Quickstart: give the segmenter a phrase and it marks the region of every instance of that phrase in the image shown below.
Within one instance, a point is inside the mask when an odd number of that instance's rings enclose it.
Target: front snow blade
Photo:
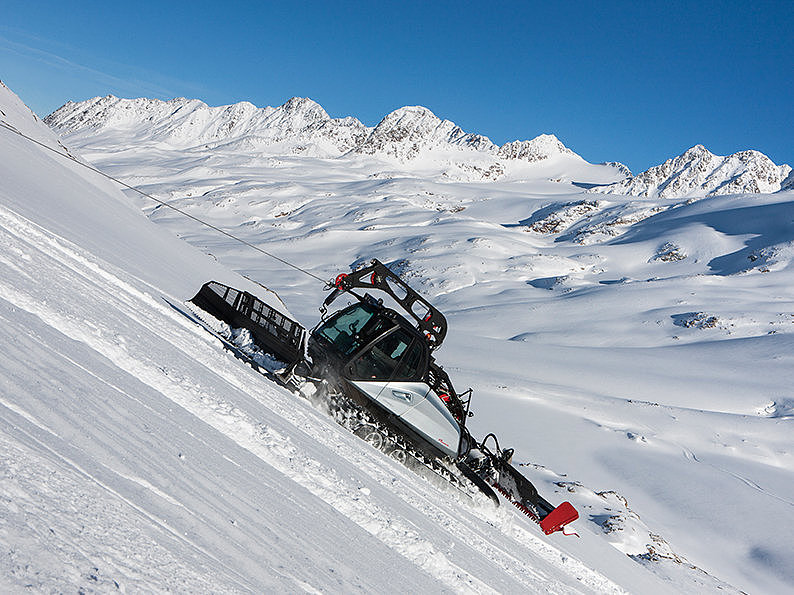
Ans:
[[[539,524],[546,535],[548,535],[564,528],[568,524],[578,519],[578,513],[572,505],[566,501],[559,505],[541,520]]]

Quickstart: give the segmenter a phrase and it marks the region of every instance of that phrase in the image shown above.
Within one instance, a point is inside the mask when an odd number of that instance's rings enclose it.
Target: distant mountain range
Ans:
[[[392,157],[404,162],[416,159],[428,153],[463,152],[482,153],[503,159],[534,162],[561,154],[579,157],[552,135],[543,135],[528,141],[515,141],[499,147],[484,136],[465,132],[452,122],[440,119],[428,109],[420,106],[406,106],[391,112],[374,127],[367,127],[354,117],[331,118],[320,105],[308,98],[292,98],[279,107],[258,108],[247,102],[213,108],[198,100],[181,98],[165,101],[154,99],[123,99],[109,95],[75,103],[70,101],[44,119],[47,124],[62,135],[91,129],[97,132],[112,130],[122,131],[135,137],[187,147],[217,143],[244,142],[250,147],[275,146],[279,149],[290,148],[292,153],[308,153],[326,157],[334,157],[349,153]]]
[[[70,101],[44,119],[59,134],[78,134],[85,140],[92,135],[121,137],[134,142],[164,143],[181,148],[219,149],[282,155],[302,155],[321,158],[368,156],[394,161],[404,166],[417,166],[428,161],[444,161],[468,172],[473,179],[494,180],[502,177],[511,165],[551,162],[569,163],[573,172],[581,171],[581,165],[590,165],[551,134],[543,134],[530,140],[509,142],[498,146],[485,136],[466,132],[449,120],[442,120],[424,106],[406,106],[389,113],[375,127],[368,127],[353,117],[331,118],[320,105],[308,98],[291,98],[281,106],[259,108],[247,102],[213,108],[198,100],[181,98],[164,101],[156,99],[123,99],[109,95],[75,103]],[[601,164],[605,183],[594,185],[589,192],[668,198],[744,193],[767,193],[794,188],[794,176],[789,165],[777,165],[759,151],[744,151],[725,157],[713,155],[700,144],[680,155],[633,177],[626,165],[615,162]],[[572,173],[566,181],[575,181],[576,174]]]
[[[623,180],[612,184],[593,188],[590,192],[665,198],[680,198],[692,196],[712,196],[745,193],[770,193],[794,188],[794,178],[791,167],[785,164],[778,166],[767,156],[755,150],[741,151],[728,156],[716,156],[701,145],[696,145],[680,155],[635,176],[629,176]]]

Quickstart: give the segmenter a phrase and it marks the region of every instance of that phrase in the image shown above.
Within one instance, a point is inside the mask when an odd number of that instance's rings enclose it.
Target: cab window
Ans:
[[[343,355],[351,355],[378,336],[394,326],[394,322],[362,305],[357,305],[348,310],[340,312],[318,329],[317,333],[329,341],[337,352]]]
[[[378,341],[368,350],[353,361],[352,366],[353,376],[358,379],[377,380],[407,380],[416,379],[422,362],[423,354],[422,345],[403,329],[398,329]]]
[[[374,313],[360,305],[353,308],[334,317],[318,329],[318,333],[330,342],[338,352],[348,355],[354,352],[361,344],[360,335],[361,331],[374,315]]]

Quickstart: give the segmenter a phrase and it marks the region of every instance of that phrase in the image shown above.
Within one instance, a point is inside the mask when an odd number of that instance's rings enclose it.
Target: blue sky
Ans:
[[[0,78],[41,116],[67,102],[102,95],[198,98],[214,106],[246,100],[259,106],[279,105],[292,96],[310,96],[335,117],[352,115],[373,126],[387,113],[404,105],[423,105],[469,132],[481,133],[498,143],[552,133],[590,162],[623,161],[637,173],[699,143],[720,155],[754,147],[777,162],[794,165],[794,1],[776,2],[494,2],[226,2],[53,2],[5,2],[0,23]]]

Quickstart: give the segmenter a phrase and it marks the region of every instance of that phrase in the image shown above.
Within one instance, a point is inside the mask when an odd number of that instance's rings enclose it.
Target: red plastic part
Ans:
[[[337,276],[335,280],[335,287],[341,289],[345,279],[349,276],[347,275],[349,274],[343,273]]]
[[[562,529],[566,525],[574,521],[579,517],[578,513],[572,505],[566,501],[559,505],[540,521],[540,525],[545,534],[548,535]]]

